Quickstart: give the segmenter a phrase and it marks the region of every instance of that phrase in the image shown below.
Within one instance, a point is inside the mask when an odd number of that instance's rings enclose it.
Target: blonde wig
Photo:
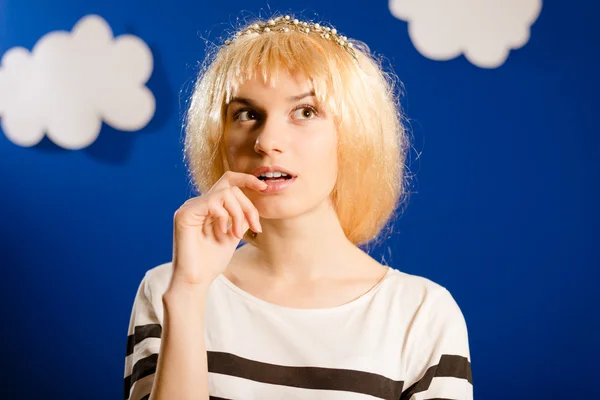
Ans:
[[[286,32],[274,32],[236,35],[230,44],[217,47],[208,54],[201,68],[191,96],[185,118],[185,157],[191,176],[200,194],[208,191],[228,168],[222,143],[225,120],[224,110],[237,88],[247,80],[259,77],[266,83],[275,84],[279,73],[301,73],[310,80],[318,103],[334,119],[338,137],[338,171],[337,180],[330,198],[347,238],[356,245],[371,243],[378,238],[401,204],[407,199],[409,178],[406,162],[410,143],[400,106],[395,75],[384,71],[381,63],[364,43],[351,39],[355,57],[335,42],[317,35],[291,30]],[[265,24],[267,20],[254,20],[240,29],[240,33],[252,24]],[[243,238],[247,242],[253,243],[253,233],[249,230]]]

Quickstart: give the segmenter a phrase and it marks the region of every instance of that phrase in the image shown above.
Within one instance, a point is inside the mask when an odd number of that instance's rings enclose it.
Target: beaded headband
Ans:
[[[229,45],[237,37],[247,34],[258,34],[272,32],[288,32],[292,30],[307,34],[317,34],[321,37],[327,40],[332,40],[345,50],[357,61],[357,56],[352,43],[348,41],[347,37],[339,35],[335,28],[327,27],[323,26],[318,23],[304,22],[297,19],[293,19],[287,14],[285,17],[280,16],[273,19],[269,19],[266,23],[256,23],[249,26],[242,31],[237,32],[231,40],[226,40],[224,44]]]

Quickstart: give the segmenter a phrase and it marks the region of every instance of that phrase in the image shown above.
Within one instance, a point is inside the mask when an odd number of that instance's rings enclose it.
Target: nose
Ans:
[[[285,133],[285,127],[283,122],[276,121],[276,118],[267,118],[260,129],[254,145],[254,149],[257,153],[267,155],[274,153],[280,153],[284,152],[287,145],[287,139]]]

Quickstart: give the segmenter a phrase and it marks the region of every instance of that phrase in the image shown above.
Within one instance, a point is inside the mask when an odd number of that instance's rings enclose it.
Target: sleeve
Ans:
[[[148,400],[155,376],[162,330],[159,315],[162,311],[156,309],[157,305],[152,303],[148,281],[148,274],[146,273],[139,286],[135,297],[130,318],[126,349],[124,380],[124,400]]]
[[[415,338],[413,349],[414,353],[408,357],[411,361],[407,367],[405,387],[399,400],[423,400],[430,399],[473,400],[473,390],[468,333],[464,317],[458,305],[447,289],[441,288],[432,302],[421,309],[410,334]]]

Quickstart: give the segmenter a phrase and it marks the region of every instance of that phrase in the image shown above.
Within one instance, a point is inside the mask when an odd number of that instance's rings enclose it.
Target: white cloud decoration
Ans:
[[[88,15],[78,21],[71,32],[57,31],[46,34],[38,41],[31,52],[21,46],[8,49],[0,61],[0,124],[6,136],[17,145],[28,147],[39,143],[46,134],[56,145],[68,149],[76,150],[89,146],[98,137],[103,121],[119,130],[132,131],[141,129],[151,120],[155,110],[155,99],[152,93],[145,85],[153,71],[153,58],[150,49],[139,37],[127,34],[114,38],[111,28],[104,19],[96,15]]]
[[[542,0],[389,0],[389,8],[394,17],[408,22],[410,38],[418,51],[426,57],[436,60],[449,60],[463,54],[472,64],[484,68],[497,68],[505,62],[511,50],[524,46],[529,41],[531,25],[538,19],[542,6]]]

